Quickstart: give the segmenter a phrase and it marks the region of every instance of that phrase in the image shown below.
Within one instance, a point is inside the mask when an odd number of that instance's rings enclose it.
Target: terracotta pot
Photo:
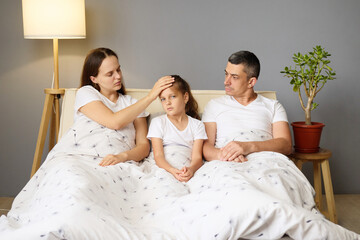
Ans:
[[[326,125],[322,124],[324,123],[312,122],[312,125],[306,125],[305,122],[293,122],[291,124],[293,128],[294,138],[295,142],[295,146],[294,147],[296,152],[305,153],[315,153],[319,151],[319,145],[321,136],[322,128]]]

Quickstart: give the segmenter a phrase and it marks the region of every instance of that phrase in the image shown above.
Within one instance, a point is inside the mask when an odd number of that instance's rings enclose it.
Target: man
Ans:
[[[255,93],[254,88],[260,72],[260,63],[257,57],[252,53],[248,51],[240,51],[230,55],[225,71],[225,80],[224,82],[226,95],[210,101],[205,108],[202,119],[205,125],[208,138],[204,144],[203,150],[206,161],[217,160],[241,162],[247,161],[246,155],[254,152],[267,151],[272,151],[281,153],[286,155],[291,153],[292,146],[290,131],[285,110],[278,101],[265,98]],[[262,141],[232,141],[228,139],[230,135],[239,134],[244,130],[257,130],[262,131],[270,136]]]

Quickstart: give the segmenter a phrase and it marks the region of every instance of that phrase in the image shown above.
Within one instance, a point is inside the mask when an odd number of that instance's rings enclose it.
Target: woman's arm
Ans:
[[[141,117],[143,118],[137,118],[134,122],[134,124],[136,132],[135,140],[136,142],[136,146],[132,149],[128,151],[122,152],[116,155],[112,155],[112,154],[106,156],[99,164],[101,166],[105,166],[112,165],[130,160],[139,161],[143,160],[144,158],[148,156],[150,148],[150,145],[148,139],[146,138],[147,132],[147,125],[146,118]]]
[[[107,107],[100,101],[94,101],[87,104],[81,107],[79,111],[91,119],[104,126],[111,129],[120,129],[124,127],[131,122],[133,122],[138,115],[146,109],[157,97],[161,91],[171,86],[174,79],[170,76],[166,76],[161,78],[157,81],[152,89],[148,95],[138,101],[134,104],[119,111],[115,113]]]

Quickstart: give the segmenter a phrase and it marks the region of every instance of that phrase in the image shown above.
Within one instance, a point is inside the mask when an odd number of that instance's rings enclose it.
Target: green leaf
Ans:
[[[317,109],[315,108],[320,104],[318,104],[314,102],[312,104],[311,110]]]
[[[298,92],[299,90],[299,86],[298,85],[294,85],[293,90],[294,92]]]
[[[333,71],[332,68],[326,65],[325,66],[329,71]]]

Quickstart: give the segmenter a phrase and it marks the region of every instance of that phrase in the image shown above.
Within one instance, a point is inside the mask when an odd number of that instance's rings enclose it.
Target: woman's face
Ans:
[[[122,75],[119,63],[118,64],[118,59],[114,56],[109,56],[104,59],[100,67],[99,68],[99,72],[97,76],[92,76],[90,77],[92,81],[93,82],[99,85],[100,89],[100,92],[105,95],[110,94],[117,91],[121,89],[122,85]]]
[[[188,101],[188,93],[182,94],[177,88],[177,86],[173,86],[166,89],[161,92],[159,97],[163,108],[167,114],[167,115],[174,116],[180,116],[185,113],[185,108],[186,104]]]

